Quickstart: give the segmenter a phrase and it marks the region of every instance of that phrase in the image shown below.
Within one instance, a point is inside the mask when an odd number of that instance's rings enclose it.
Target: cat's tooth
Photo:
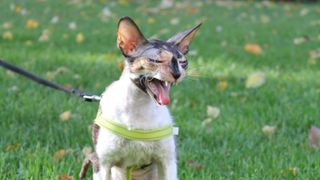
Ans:
[[[169,85],[168,81],[165,81],[165,86],[168,86]]]

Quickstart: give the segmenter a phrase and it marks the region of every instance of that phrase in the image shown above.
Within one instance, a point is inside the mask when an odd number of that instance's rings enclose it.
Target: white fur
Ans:
[[[134,166],[140,166],[153,163],[152,167],[157,169],[151,171],[153,179],[169,180],[173,180],[177,179],[176,151],[175,146],[174,137],[170,137],[164,140],[158,141],[129,141],[111,133],[107,130],[100,128],[97,141],[96,150],[100,165],[100,171],[93,176],[95,180],[99,179],[116,180],[125,179],[126,167]],[[172,118],[166,106],[160,106],[153,101],[151,97],[138,88],[130,79],[130,73],[126,68],[120,78],[120,79],[109,86],[103,94],[100,104],[102,116],[106,117],[123,124],[132,129],[151,129],[160,127],[164,125],[172,123]],[[115,163],[120,164],[121,167],[114,167]]]

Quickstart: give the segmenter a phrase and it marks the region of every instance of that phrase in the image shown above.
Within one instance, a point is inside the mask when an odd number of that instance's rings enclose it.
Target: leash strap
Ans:
[[[69,89],[65,88],[62,86],[53,82],[46,80],[35,75],[23,69],[11,64],[6,62],[6,61],[0,59],[0,66],[4,67],[4,68],[21,75],[38,83],[45,86],[62,91],[69,94],[72,94],[79,97],[88,102],[98,101],[102,98],[100,96],[88,94],[80,91],[76,89]]]

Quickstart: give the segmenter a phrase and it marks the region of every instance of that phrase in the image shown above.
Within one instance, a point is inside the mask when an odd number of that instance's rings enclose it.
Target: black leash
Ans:
[[[25,70],[11,64],[5,61],[0,59],[0,66],[19,74],[32,80],[42,85],[50,87],[64,92],[70,94],[72,94],[79,97],[88,102],[99,101],[100,101],[101,97],[99,96],[86,93],[80,91],[76,89],[69,89],[65,88],[62,86],[53,82],[43,79]]]

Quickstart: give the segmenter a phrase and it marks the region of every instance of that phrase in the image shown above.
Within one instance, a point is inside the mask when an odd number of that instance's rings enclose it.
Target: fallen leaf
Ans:
[[[61,121],[66,121],[70,120],[71,116],[71,111],[66,111],[62,113],[61,112],[60,116],[59,116]]]
[[[223,29],[221,25],[217,25],[216,28],[216,32],[222,32]]]
[[[320,48],[318,49],[312,50],[309,52],[309,56],[311,59],[315,59],[320,58]]]
[[[160,8],[164,9],[173,7],[173,2],[174,4],[173,0],[162,0],[160,6]]]
[[[214,118],[215,119],[219,117],[220,113],[220,109],[217,107],[211,106],[207,106],[207,116],[211,118]]]
[[[63,83],[63,87],[67,89],[72,89],[73,85],[70,83],[65,83],[64,85]]]
[[[17,151],[21,146],[21,144],[19,143],[17,144],[10,144],[6,146],[5,150],[6,152],[10,152]]]
[[[13,72],[9,70],[6,70],[6,75],[9,77],[14,77],[16,74]]]
[[[119,5],[128,5],[129,4],[129,0],[118,0]]]
[[[42,34],[39,38],[40,43],[41,42],[45,42],[49,40],[49,38],[48,34]]]
[[[202,121],[201,125],[204,127],[206,127],[212,122],[212,118],[206,118],[206,119]]]
[[[9,31],[7,31],[2,34],[2,38],[5,40],[12,40],[13,38],[13,34]]]
[[[82,43],[84,41],[84,37],[83,32],[82,34],[81,32],[77,34],[76,37],[76,42],[78,43]]]
[[[15,85],[11,86],[8,90],[10,92],[14,92],[18,91],[18,87]]]
[[[262,129],[263,134],[270,138],[271,137],[274,135],[276,128],[276,127],[268,125],[265,125]]]
[[[194,168],[198,170],[200,170],[204,168],[204,167],[201,163],[197,161],[189,160],[188,162],[188,166],[192,168]]]
[[[266,77],[264,73],[260,72],[256,72],[251,74],[250,74],[247,79],[245,84],[246,88],[257,88],[263,85],[266,81]]]
[[[37,21],[33,19],[28,19],[30,20],[27,20],[26,24],[26,28],[30,29],[34,29],[38,27],[38,22]]]
[[[320,148],[320,128],[313,126],[312,126],[309,131],[309,143],[311,147],[316,149]]]
[[[76,22],[70,22],[68,25],[69,29],[74,30],[78,27],[77,26]]]
[[[149,17],[147,21],[148,24],[154,24],[155,22],[155,18],[151,17]]]
[[[262,47],[261,49],[260,45],[253,43],[247,43],[248,44],[245,44],[244,48],[246,52],[247,50],[247,52],[255,55],[259,55],[262,54]]]
[[[65,156],[66,152],[66,150],[65,149],[61,149],[57,151],[56,151],[53,156],[53,160],[57,161],[63,157]]]
[[[10,22],[4,22],[2,26],[4,29],[8,29],[12,28],[12,23]]]
[[[216,87],[220,90],[222,90],[222,91],[226,89],[228,86],[228,85],[227,81],[221,80],[223,81],[220,81],[218,82]]]
[[[310,37],[308,36],[302,36],[304,37],[300,37],[294,38],[293,43],[296,45],[298,45],[310,40]]]
[[[308,14],[309,13],[309,9],[305,8],[300,11],[300,16],[304,16]]]
[[[60,175],[58,179],[61,180],[73,180],[73,176],[64,175]]]
[[[55,24],[59,22],[59,16],[56,16],[52,17],[51,21],[50,22],[50,23]]]
[[[44,42],[49,41],[49,31],[50,30],[46,29],[44,30],[43,30],[41,35],[38,40],[41,42]]]
[[[86,146],[82,149],[82,153],[86,156],[87,156],[92,153],[92,147],[88,146]]]
[[[16,4],[15,7],[15,11],[16,13],[20,13],[22,9],[22,7],[21,6]]]
[[[297,167],[291,167],[290,166],[289,171],[291,174],[291,175],[295,177],[296,175],[297,177],[297,171],[298,171]]]
[[[81,79],[81,76],[78,74],[74,74],[73,77],[75,79]]]
[[[102,15],[105,17],[110,17],[112,14],[108,6],[105,6],[102,11]]]
[[[28,40],[26,42],[25,40],[25,45],[30,46],[34,43],[32,42],[34,41]]]
[[[175,25],[179,24],[180,21],[179,18],[173,18],[170,20],[170,24]]]
[[[265,24],[270,22],[270,18],[269,17],[265,15],[261,15],[260,17],[260,21]]]
[[[195,7],[191,7],[191,6],[187,8],[186,11],[188,14],[194,14],[199,12],[199,8]]]
[[[310,58],[309,60],[308,58],[308,64],[313,65],[315,65],[317,63],[316,59],[314,59]]]

